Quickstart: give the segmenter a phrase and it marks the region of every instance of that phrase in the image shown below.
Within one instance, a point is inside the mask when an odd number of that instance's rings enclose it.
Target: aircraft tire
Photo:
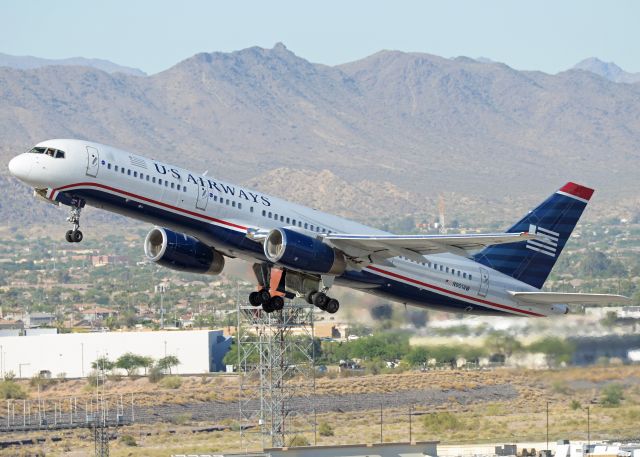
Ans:
[[[314,305],[319,308],[324,310],[326,306],[329,299],[326,294],[325,294],[321,292],[317,292],[312,296],[313,302]]]
[[[262,304],[261,299],[260,293],[256,291],[249,293],[249,302],[252,306],[257,307],[261,305]]]
[[[271,300],[271,307],[276,311],[282,310],[284,307],[284,301],[283,297],[279,296],[273,296]]]
[[[259,292],[260,300],[260,304],[265,305],[269,303],[271,299],[271,295],[269,291],[267,289],[263,289]]]
[[[79,230],[74,230],[76,231],[72,231],[72,236],[73,242],[78,243],[82,241],[83,237],[83,233]]]
[[[68,230],[65,235],[65,237],[66,241],[70,243],[75,242],[73,241],[72,232],[73,234],[72,230]]]
[[[338,300],[334,299],[329,299],[326,304],[325,309],[325,311],[331,314],[335,314],[339,309],[339,304]]]

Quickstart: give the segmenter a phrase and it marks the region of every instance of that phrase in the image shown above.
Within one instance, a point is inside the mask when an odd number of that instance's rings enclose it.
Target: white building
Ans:
[[[31,336],[7,336],[0,339],[0,371],[2,376],[11,371],[17,376],[30,377],[44,370],[48,371],[54,376],[63,373],[70,378],[87,376],[92,370],[91,365],[98,358],[104,356],[113,361],[127,352],[152,357],[156,360],[168,355],[174,355],[180,360],[180,365],[171,371],[181,374],[198,374],[224,370],[222,359],[230,347],[231,339],[224,336],[221,330],[195,330],[190,331],[122,332],[51,334],[42,334]]]

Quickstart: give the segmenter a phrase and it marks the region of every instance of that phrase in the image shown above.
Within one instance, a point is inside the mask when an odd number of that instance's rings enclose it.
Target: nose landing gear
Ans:
[[[65,235],[65,239],[69,242],[79,243],[83,238],[83,233],[79,230],[80,222],[80,216],[81,210],[84,206],[84,200],[74,199],[72,202],[69,218],[68,216],[67,221],[73,224],[73,229],[67,231]]]

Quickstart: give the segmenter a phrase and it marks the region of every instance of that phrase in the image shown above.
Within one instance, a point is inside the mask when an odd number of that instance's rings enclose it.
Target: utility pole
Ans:
[[[546,404],[546,446],[547,452],[549,449],[549,401],[547,401]]]
[[[588,448],[590,445],[590,408],[591,407],[587,406],[587,430],[588,444]]]

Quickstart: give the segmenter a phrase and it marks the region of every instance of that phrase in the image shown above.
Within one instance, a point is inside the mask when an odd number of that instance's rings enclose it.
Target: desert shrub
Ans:
[[[24,388],[14,381],[10,380],[5,380],[0,382],[0,399],[23,399],[27,398],[27,393]]]
[[[170,418],[170,422],[175,425],[184,425],[191,421],[193,418],[191,414],[187,413],[183,413],[172,417]]]
[[[305,437],[301,435],[296,435],[290,440],[289,445],[289,447],[298,447],[309,446],[310,444],[306,437]]]
[[[552,382],[552,390],[556,393],[563,394],[565,395],[570,393],[570,389],[568,386],[566,382],[559,380]]]
[[[570,404],[571,409],[575,411],[576,410],[581,409],[581,403],[577,400],[573,399]]]
[[[330,436],[334,436],[334,431],[330,424],[328,422],[324,421],[319,424],[319,426],[318,431],[321,436],[325,436],[326,437]]]
[[[160,380],[159,383],[163,388],[172,389],[178,389],[182,384],[182,379],[178,376],[167,376]]]
[[[4,376],[4,380],[10,381],[15,379],[16,376],[14,372],[10,370],[11,371],[6,372]]]
[[[96,387],[98,379],[98,372],[95,370],[91,370],[93,371],[90,371],[86,378],[87,386],[90,387]]]
[[[459,430],[462,426],[462,424],[456,416],[448,412],[439,412],[435,413],[427,414],[423,417],[423,424],[426,429],[433,432],[442,432]]]
[[[29,384],[31,388],[39,388],[43,390],[50,386],[50,385],[55,384],[55,380],[45,375],[39,373],[34,375],[29,379]]]
[[[611,407],[615,407],[619,406],[621,402],[624,398],[622,386],[620,384],[612,383],[607,385],[602,389],[601,394],[601,402],[604,406]]]
[[[156,365],[149,369],[148,376],[148,380],[152,383],[156,383],[163,379],[164,377],[163,369]]]
[[[125,445],[128,446],[137,446],[137,443],[135,439],[132,435],[124,435],[120,437],[120,442]]]

